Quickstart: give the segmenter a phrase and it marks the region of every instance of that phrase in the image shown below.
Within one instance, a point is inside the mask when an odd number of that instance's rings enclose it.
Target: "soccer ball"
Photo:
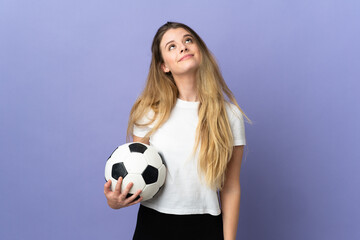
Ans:
[[[119,177],[121,176],[123,179],[121,187],[122,192],[128,184],[132,181],[133,185],[127,197],[131,196],[138,190],[142,190],[140,196],[143,196],[142,202],[152,198],[159,191],[160,187],[164,184],[166,175],[166,168],[161,156],[154,147],[138,142],[133,142],[122,145],[115,149],[106,162],[105,171],[105,180],[107,181],[110,179],[112,183],[111,186],[112,191],[114,191]]]

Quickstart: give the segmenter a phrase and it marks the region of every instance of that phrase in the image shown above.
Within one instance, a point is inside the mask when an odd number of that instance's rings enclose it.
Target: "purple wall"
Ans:
[[[124,143],[128,116],[131,106],[143,87],[150,61],[150,45],[157,28],[168,20],[184,22],[197,31],[217,58],[225,78],[241,106],[255,124],[246,126],[247,148],[241,174],[242,193],[238,239],[250,240],[359,239],[360,207],[359,175],[360,111],[359,105],[360,53],[360,3],[356,0],[282,1],[278,0],[242,1],[182,1],[174,3],[167,1],[131,1],[28,1],[6,0],[0,2],[0,201],[0,239],[130,239],[135,225],[137,206],[115,211],[107,206],[103,192],[105,161],[115,147]]]

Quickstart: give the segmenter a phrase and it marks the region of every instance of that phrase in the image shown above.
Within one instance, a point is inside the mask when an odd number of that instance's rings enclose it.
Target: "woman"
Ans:
[[[243,115],[249,120],[239,107],[232,93],[227,86],[212,55],[201,38],[189,27],[180,23],[168,22],[158,29],[152,44],[152,59],[145,89],[135,103],[130,114],[127,136],[132,136],[134,141],[142,142],[154,146],[163,156],[168,170],[164,186],[154,198],[140,204],[134,239],[236,239],[240,202],[240,170],[243,152],[243,147],[246,143],[245,138]],[[127,198],[127,195],[132,186],[131,182],[122,193],[120,187],[122,179],[120,178],[113,193],[110,189],[111,181],[105,183],[104,190],[110,207],[117,209],[139,203],[142,199],[137,199],[141,191]],[[154,226],[162,226],[158,231]]]

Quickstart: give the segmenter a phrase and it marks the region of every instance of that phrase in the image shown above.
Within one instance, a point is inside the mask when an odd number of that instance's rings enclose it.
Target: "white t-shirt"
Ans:
[[[140,203],[143,205],[161,212],[171,214],[201,214],[208,213],[212,215],[219,215],[221,212],[217,192],[209,188],[200,178],[197,169],[197,154],[193,157],[192,152],[195,141],[196,129],[198,122],[198,110],[199,102],[190,102],[178,99],[171,113],[169,118],[154,134],[150,136],[150,145],[156,148],[163,157],[167,168],[167,174],[164,186],[160,190],[154,198]],[[234,138],[234,145],[246,145],[244,122],[242,114],[234,104],[226,103],[226,109]],[[138,127],[134,125],[133,135],[140,137],[144,137],[154,124],[146,127]],[[154,116],[152,111],[147,116],[139,122],[144,123],[148,122],[147,118]]]

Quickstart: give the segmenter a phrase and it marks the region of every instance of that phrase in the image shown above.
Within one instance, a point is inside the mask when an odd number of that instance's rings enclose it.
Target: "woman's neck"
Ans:
[[[196,75],[194,74],[190,75],[173,76],[178,89],[179,93],[178,99],[179,98],[185,101],[198,101],[197,91],[196,82]]]

